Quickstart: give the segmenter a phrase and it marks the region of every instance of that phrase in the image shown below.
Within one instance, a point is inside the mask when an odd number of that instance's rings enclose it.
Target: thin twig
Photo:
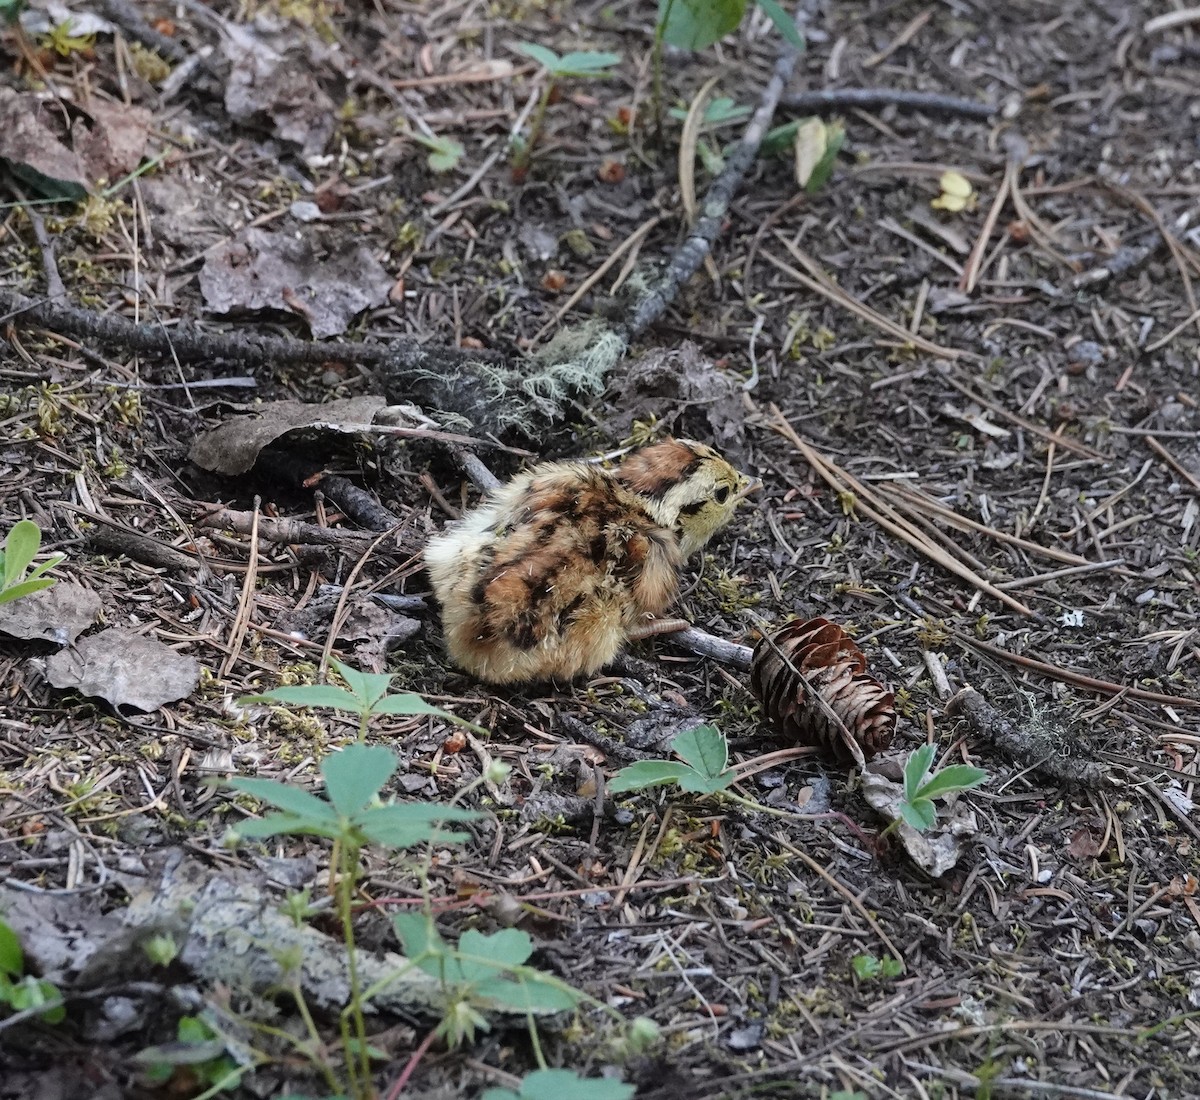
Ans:
[[[1151,436],[1145,437],[1146,444],[1177,474],[1188,482],[1193,489],[1200,491],[1200,479],[1180,463],[1152,434]]]
[[[938,93],[930,93],[882,87],[830,89],[785,95],[781,98],[780,107],[795,112],[821,113],[847,108],[871,109],[889,106],[935,114],[959,115],[986,121],[996,114],[998,107],[994,104],[975,101]]]
[[[1161,705],[1185,708],[1200,708],[1200,699],[1168,695],[1102,680],[995,646],[966,634],[954,631],[955,638],[964,645],[999,659],[1034,671],[1050,679],[1073,684],[1105,695],[1115,695],[1123,692],[1129,697]]]
[[[67,292],[60,274],[54,249],[54,243],[47,230],[43,219],[34,207],[26,206],[25,211],[30,220],[35,239],[41,252],[43,268],[46,278],[48,299],[57,302],[66,302]]]

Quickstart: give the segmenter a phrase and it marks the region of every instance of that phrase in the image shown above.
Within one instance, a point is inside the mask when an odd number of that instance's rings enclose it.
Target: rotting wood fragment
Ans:
[[[1019,726],[1003,715],[972,687],[966,686],[950,699],[945,708],[946,716],[962,716],[975,733],[985,738],[1016,763],[1062,783],[1079,783],[1094,789],[1102,785],[1106,772],[1099,764],[1069,756],[1070,742],[1066,731],[1045,717],[1029,721],[1023,726]]]

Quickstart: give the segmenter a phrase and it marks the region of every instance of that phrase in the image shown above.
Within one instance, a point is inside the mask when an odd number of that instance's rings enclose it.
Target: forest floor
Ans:
[[[997,107],[991,120],[885,105],[840,108],[847,139],[829,181],[812,195],[797,188],[791,151],[760,158],[744,180],[707,264],[606,380],[527,433],[476,450],[501,478],[532,457],[611,455],[667,431],[712,443],[765,487],[687,571],[679,613],[713,636],[753,646],[761,624],[821,616],[846,626],[897,694],[899,754],[931,738],[943,759],[985,767],[989,782],[964,796],[958,863],[931,879],[880,831],[856,772],[792,750],[741,783],[742,792],[790,818],[659,787],[592,814],[595,779],[701,721],[720,727],[740,764],[786,747],[764,722],[743,672],[655,638],[594,681],[491,691],[447,662],[435,611],[380,608],[368,593],[429,594],[417,553],[424,538],[476,497],[438,432],[483,435],[436,407],[409,432],[304,436],[298,452],[359,485],[404,521],[400,536],[363,540],[335,504],[267,464],[226,477],[188,462],[196,438],[255,406],[380,394],[378,377],[335,353],[317,365],[139,354],[7,317],[0,366],[0,532],[29,517],[66,560],[53,574],[99,599],[71,634],[116,626],[194,660],[199,686],[172,693],[167,664],[133,650],[108,698],[50,685],[57,641],[0,637],[0,908],[43,927],[25,951],[67,994],[67,1021],[0,1023],[0,1097],[160,1096],[137,1052],[175,1039],[181,1015],[205,1020],[209,1056],[269,1055],[230,1095],[325,1095],[308,1061],[260,1028],[297,1029],[294,1001],[217,980],[187,953],[165,970],[135,953],[97,979],[50,941],[86,942],[181,867],[256,890],[272,907],[296,890],[329,893],[330,846],[304,836],[227,847],[226,830],[262,807],[213,779],[257,775],[320,790],[320,760],[357,737],[352,718],[235,705],[242,694],[307,680],[333,655],[491,731],[485,744],[430,716],[377,718],[366,738],[400,755],[389,795],[444,803],[498,759],[512,772],[464,799],[486,813],[462,846],[438,846],[424,864],[368,848],[360,888],[360,947],[399,950],[388,916],[431,895],[446,939],[515,924],[534,938],[533,962],[622,1014],[656,1021],[660,1043],[620,1057],[620,1024],[596,1007],[539,1022],[499,1014],[468,1048],[423,1047],[402,1095],[473,1096],[548,1064],[623,1077],[645,1097],[1181,1097],[1193,1095],[1200,1040],[1200,830],[1193,804],[1200,726],[1200,25],[1159,25],[1160,5],[1122,0],[938,4],[846,0],[812,14],[790,92],[864,87],[935,92]],[[752,110],[780,52],[780,35],[759,11],[712,50],[666,53],[662,130],[654,122],[652,3],[142,2],[135,13],[175,56],[158,71],[127,25],[85,41],[59,32],[0,35],[7,182],[0,261],[3,289],[96,313],[228,333],[497,350],[514,365],[562,326],[619,317],[683,237],[678,152],[685,112],[702,88]],[[527,130],[545,77],[516,43],[620,55],[607,79],[563,79],[526,173],[513,171],[510,135]],[[380,1094],[388,1094],[437,1018],[417,1009],[372,1019]],[[1014,752],[946,713],[932,670],[973,688],[1026,739]],[[713,161],[746,124],[737,112],[698,137],[694,187],[702,204]],[[329,546],[271,534],[270,517],[332,527]],[[974,185],[966,210],[933,209],[948,170]],[[25,207],[78,169],[90,198]],[[349,585],[341,634],[327,641],[335,603],[318,584]],[[47,169],[44,134],[71,145],[76,160]],[[197,1095],[204,1077],[176,1069],[172,1095]],[[334,1013],[317,1011],[316,1027],[334,1044]],[[149,713],[114,705],[148,696]]]

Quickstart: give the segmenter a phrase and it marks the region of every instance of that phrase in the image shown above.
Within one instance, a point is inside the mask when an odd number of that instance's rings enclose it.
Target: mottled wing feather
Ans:
[[[455,661],[484,678],[498,682],[572,676],[597,670],[617,655],[632,625],[663,610],[674,594],[680,557],[674,536],[657,525],[637,500],[604,472],[582,464],[555,464],[538,468],[508,486],[487,510],[487,531],[478,522],[447,533],[432,547],[430,572],[443,607],[448,643]],[[464,554],[456,561],[443,542],[459,537]]]

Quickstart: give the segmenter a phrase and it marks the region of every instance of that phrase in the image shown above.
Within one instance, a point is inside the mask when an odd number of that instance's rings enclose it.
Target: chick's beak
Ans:
[[[744,499],[752,493],[759,491],[763,488],[763,482],[757,478],[743,478],[744,484],[737,492],[734,498],[735,502],[739,502]]]

